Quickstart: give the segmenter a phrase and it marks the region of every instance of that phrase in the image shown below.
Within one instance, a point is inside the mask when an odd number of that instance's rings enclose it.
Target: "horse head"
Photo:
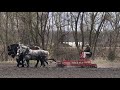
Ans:
[[[17,51],[19,44],[12,44],[7,47],[8,53],[8,55],[12,57],[13,58],[16,56],[17,52]]]

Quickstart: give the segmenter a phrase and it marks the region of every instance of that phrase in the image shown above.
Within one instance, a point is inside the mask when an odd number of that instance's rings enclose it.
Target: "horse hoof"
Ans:
[[[16,66],[19,67],[19,65]]]

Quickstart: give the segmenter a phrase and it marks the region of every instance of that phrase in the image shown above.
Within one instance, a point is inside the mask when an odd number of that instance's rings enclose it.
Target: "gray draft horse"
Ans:
[[[41,61],[41,65],[45,66],[45,65],[44,61],[45,62],[48,64],[47,60],[49,55],[49,52],[48,51],[39,49],[40,50],[33,50],[29,48],[29,47],[22,44],[19,44],[19,49],[18,47],[17,54],[18,56],[22,54],[24,54],[23,61],[26,62],[28,68],[29,66],[29,60],[37,60],[37,62],[35,66],[36,68],[38,65],[39,61]]]

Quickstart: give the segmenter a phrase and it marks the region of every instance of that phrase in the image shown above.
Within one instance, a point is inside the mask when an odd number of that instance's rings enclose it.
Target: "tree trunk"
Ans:
[[[100,32],[105,21],[105,16],[103,16],[103,18],[99,25],[95,35],[94,37],[94,41],[93,39],[94,42],[93,55],[92,57],[94,61],[95,58],[95,55],[97,43]]]
[[[82,13],[81,21],[80,26],[81,33],[82,39],[82,50],[84,46],[84,38],[83,25],[83,21],[84,13]]]
[[[4,46],[5,50],[5,61],[8,61],[8,54],[7,50],[8,42],[8,12],[6,12],[6,24],[5,37],[5,48]]]

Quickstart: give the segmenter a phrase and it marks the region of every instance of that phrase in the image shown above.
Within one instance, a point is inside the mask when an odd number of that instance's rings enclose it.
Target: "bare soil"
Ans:
[[[30,64],[30,67],[29,68],[23,67],[25,68],[18,68],[16,65],[16,63],[0,63],[0,78],[120,78],[120,68],[109,67],[105,68],[100,67],[98,68],[82,68],[68,67],[64,68],[52,67],[42,67],[38,66],[37,68],[34,68],[34,63]]]

